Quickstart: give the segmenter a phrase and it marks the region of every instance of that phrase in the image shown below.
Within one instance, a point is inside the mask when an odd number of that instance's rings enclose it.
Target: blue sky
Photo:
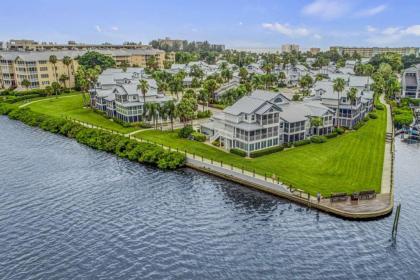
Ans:
[[[32,1],[23,1],[2,1],[1,6],[3,12],[0,18],[0,40],[25,38],[43,41],[65,42],[71,40],[88,43],[103,42],[119,43],[125,41],[133,41],[147,43],[153,39],[165,37],[193,40],[208,40],[214,43],[223,43],[230,47],[278,47],[282,44],[291,42],[300,44],[304,47],[320,47],[325,48],[332,45],[371,46],[420,46],[420,0],[293,0],[268,0],[264,1],[252,0],[214,0],[210,1],[176,0],[163,1],[159,0],[101,0],[80,0],[60,1],[44,0]]]

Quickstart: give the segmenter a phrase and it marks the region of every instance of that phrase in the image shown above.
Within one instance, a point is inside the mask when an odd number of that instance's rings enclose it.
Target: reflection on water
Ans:
[[[82,146],[71,140],[44,132],[0,117],[0,229],[0,279],[70,279],[103,278],[126,279],[236,279],[240,278],[303,279],[347,278],[414,279],[420,276],[420,184],[418,169],[420,165],[420,146],[396,142],[396,202],[403,203],[397,242],[394,246],[390,240],[393,217],[367,222],[345,221],[233,183],[189,169],[167,172],[137,164]]]

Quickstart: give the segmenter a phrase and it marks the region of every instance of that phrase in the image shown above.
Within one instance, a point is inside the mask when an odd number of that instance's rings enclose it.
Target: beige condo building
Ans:
[[[25,88],[22,84],[23,80],[28,80],[30,84],[29,88],[44,88],[50,85],[54,82],[59,82],[61,76],[66,74],[69,78],[65,83],[66,87],[75,87],[75,74],[79,65],[77,61],[78,57],[86,53],[88,51],[56,51],[18,52],[2,51],[0,54],[0,88]],[[124,65],[135,67],[146,67],[148,61],[154,57],[158,67],[163,69],[165,59],[171,62],[175,62],[175,54],[153,49],[125,49],[123,50],[94,50],[98,52],[111,57],[116,61],[117,66]],[[68,57],[72,60],[68,66],[63,63],[64,57]],[[57,58],[57,62],[53,65],[50,61],[52,54]]]
[[[419,56],[420,52],[420,48],[414,47],[347,47],[337,46],[334,46],[330,47],[331,52],[332,51],[336,51],[341,55],[347,54],[348,55],[353,55],[353,53],[358,53],[361,57],[366,58],[370,58],[376,55],[377,54],[381,54],[389,52],[392,52],[397,53],[401,55],[408,55],[413,54],[417,56]]]

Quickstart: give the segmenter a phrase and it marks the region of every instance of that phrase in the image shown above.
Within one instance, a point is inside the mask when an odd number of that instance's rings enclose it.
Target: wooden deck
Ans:
[[[392,200],[391,194],[377,194],[376,198],[367,200],[350,201],[350,197],[347,201],[339,202],[335,202],[331,203],[329,199],[322,199],[320,203],[321,205],[350,213],[359,214],[381,212],[389,208],[391,203],[391,198]]]

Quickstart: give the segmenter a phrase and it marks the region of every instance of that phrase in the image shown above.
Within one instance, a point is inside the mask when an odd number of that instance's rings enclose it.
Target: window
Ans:
[[[43,66],[45,67],[40,67],[40,71],[48,71],[48,67],[47,67]]]
[[[45,78],[44,79],[49,77],[49,75],[47,74],[41,74],[41,78]]]

